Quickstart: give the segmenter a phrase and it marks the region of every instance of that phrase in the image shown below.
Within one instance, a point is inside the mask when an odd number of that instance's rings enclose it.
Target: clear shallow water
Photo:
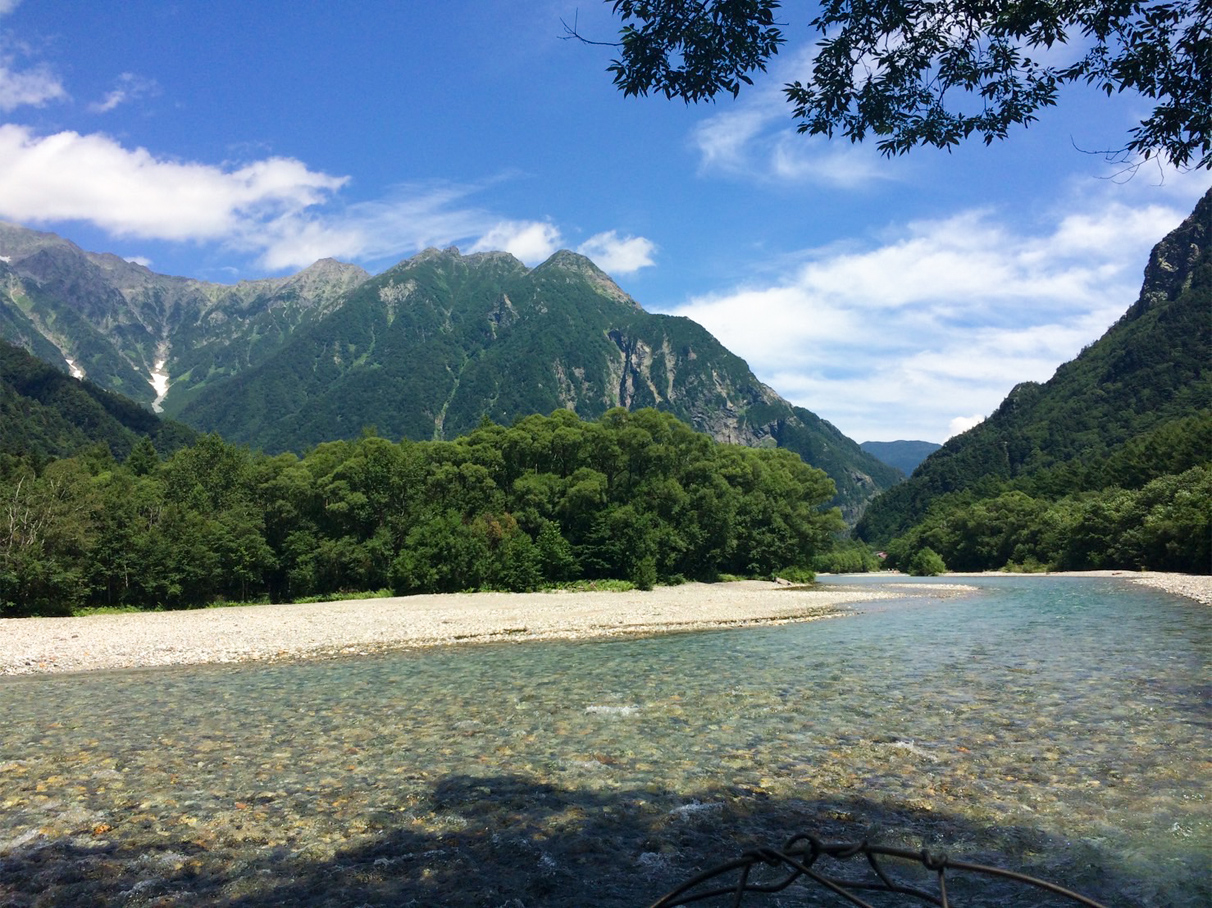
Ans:
[[[1117,906],[1202,906],[1212,902],[1211,705],[1208,674],[1212,609],[1114,581],[1065,578],[982,578],[973,597],[872,603],[856,617],[798,625],[597,642],[478,646],[301,664],[170,669],[0,681],[0,906],[71,905],[645,905],[684,879],[755,844],[778,844],[795,831],[933,850],[1040,875]],[[970,905],[1043,904],[1034,893],[975,885],[953,889]],[[806,888],[778,904],[839,904]]]

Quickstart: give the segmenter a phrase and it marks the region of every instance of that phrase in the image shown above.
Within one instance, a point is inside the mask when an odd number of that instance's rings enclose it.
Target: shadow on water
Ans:
[[[250,854],[247,841],[235,846],[141,836],[135,827],[83,846],[84,835],[61,841],[32,840],[0,852],[0,906],[150,906],[219,905],[246,908],[277,906],[487,906],[493,908],[648,905],[690,877],[758,845],[780,845],[792,833],[809,831],[826,841],[869,840],[892,846],[950,853],[956,859],[990,864],[1050,879],[1112,906],[1207,904],[1212,887],[1205,883],[1202,892],[1175,892],[1164,879],[1129,878],[1097,844],[1068,842],[1026,826],[981,826],[966,818],[885,804],[863,797],[776,800],[753,788],[707,789],[689,797],[666,791],[625,790],[608,793],[560,787],[514,773],[446,776],[430,789],[425,822],[401,808],[397,824],[382,824],[370,841],[320,860],[308,857],[306,840],[265,843]],[[949,890],[957,906],[1069,905],[1031,889],[976,877],[950,875]],[[751,897],[745,905],[843,905],[820,888],[798,885],[779,897]],[[908,866],[905,878],[927,882],[925,871]],[[877,905],[922,904],[918,902],[871,899]],[[1200,858],[1194,847],[1189,859],[1196,867]]]

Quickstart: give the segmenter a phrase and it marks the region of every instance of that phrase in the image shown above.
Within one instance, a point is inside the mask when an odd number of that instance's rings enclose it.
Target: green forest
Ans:
[[[719,444],[664,412],[615,409],[591,423],[567,411],[524,418],[509,428],[489,423],[454,441],[392,442],[367,430],[359,440],[321,443],[303,455],[254,453],[208,434],[164,458],[145,437],[120,461],[104,443],[56,460],[0,452],[0,616],[66,615],[90,608],[188,608],[230,601],[292,601],[335,594],[385,590],[400,594],[470,590],[531,590],[583,580],[624,580],[642,588],[688,579],[713,580],[724,574],[767,576],[775,572],[806,576],[815,556],[829,548],[843,526],[838,510],[824,507],[834,494],[833,481],[789,451]]]
[[[1050,570],[1143,569],[1207,574],[1212,567],[1212,438],[1212,411],[1172,422],[1123,446],[1107,457],[1071,462],[1012,480],[987,479],[963,490],[940,495],[931,502],[923,518],[888,543],[888,566],[909,569],[922,550],[933,550],[949,570]]]

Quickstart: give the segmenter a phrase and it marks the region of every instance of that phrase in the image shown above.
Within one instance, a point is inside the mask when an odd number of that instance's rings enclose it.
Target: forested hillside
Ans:
[[[888,491],[872,504],[855,530],[858,537],[889,549],[895,564],[928,547],[940,553],[951,569],[980,569],[1011,563],[1072,568],[1141,567],[1207,572],[1211,569],[1209,515],[1212,510],[1212,307],[1212,191],[1185,222],[1153,249],[1140,298],[1099,341],[1063,366],[1048,383],[1018,385],[993,415],[928,458],[909,481]]]
[[[785,402],[702,327],[687,319],[647,313],[586,258],[563,251],[532,270],[507,253],[462,254],[452,249],[425,252],[360,285],[331,316],[296,332],[280,352],[229,381],[211,386],[178,412],[183,421],[231,440],[276,452],[303,449],[326,440],[355,437],[370,424],[387,438],[446,439],[474,429],[483,418],[506,425],[532,414],[568,409],[584,419],[597,419],[610,409],[652,407],[669,412],[719,441],[787,448],[830,475],[838,489],[837,503],[853,520],[871,497],[900,476],[814,414]]]
[[[198,434],[182,424],[162,419],[130,400],[101,388],[91,382],[77,380],[17,347],[0,340],[0,455],[27,458],[33,462],[75,455],[100,446],[111,457],[125,460],[142,438],[149,439],[157,450],[166,454],[194,441]]]
[[[532,270],[505,252],[461,256],[456,249],[428,250],[373,279],[359,267],[325,258],[295,275],[225,285],[159,274],[115,255],[87,252],[57,235],[0,223],[0,335],[45,360],[194,426],[271,452],[300,451],[326,440],[356,438],[365,426],[376,426],[387,438],[449,439],[475,428],[483,416],[503,424],[563,407],[592,420],[614,407],[662,409],[723,442],[789,448],[834,478],[838,504],[852,523],[872,496],[900,479],[898,474],[808,410],[793,406],[757,380],[747,365],[692,321],[647,313],[585,257],[562,251]]]
[[[842,526],[839,513],[823,507],[835,491],[827,476],[788,451],[720,444],[662,412],[614,409],[593,423],[561,409],[549,417],[531,416],[508,428],[486,423],[456,441],[392,442],[372,435],[318,445],[304,456],[255,454],[210,435],[162,460],[144,441],[123,464],[95,456],[61,459],[45,464],[0,457],[0,514],[7,529],[0,537],[0,616],[67,613],[84,606],[191,607],[226,599],[290,601],[309,596],[385,589],[403,593],[478,589],[523,590],[581,579],[622,579],[643,587],[686,579],[714,580],[721,572],[758,576],[791,569],[803,574]]]

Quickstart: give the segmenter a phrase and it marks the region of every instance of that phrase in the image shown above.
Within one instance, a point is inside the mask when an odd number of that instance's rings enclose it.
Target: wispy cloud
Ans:
[[[1135,298],[1148,249],[1183,218],[1185,210],[1157,204],[1134,206],[1102,199],[1044,222],[1016,229],[989,210],[969,210],[948,218],[907,223],[875,241],[810,251],[778,279],[688,301],[674,311],[694,319],[759,368],[759,376],[790,399],[819,413],[859,440],[914,437],[940,441],[988,414],[1018,381],[1048,379],[1057,366],[1102,334]]]
[[[733,176],[764,183],[819,185],[852,189],[897,178],[898,170],[889,166],[872,144],[854,145],[844,141],[798,134],[781,86],[805,73],[815,51],[814,46],[790,57],[776,59],[770,73],[742,95],[741,100],[727,109],[700,122],[691,135],[691,147],[698,152],[700,173]]]
[[[12,57],[0,56],[0,110],[7,112],[23,106],[42,106],[50,101],[66,99],[67,92],[58,78],[48,66],[41,65],[22,71],[12,69],[13,63]]]
[[[423,183],[405,183],[393,187],[383,198],[341,206],[334,205],[277,220],[264,233],[247,238],[250,249],[259,241],[264,251],[260,259],[267,268],[278,270],[303,266],[327,256],[370,262],[380,262],[429,247],[446,247],[478,238],[499,221],[499,217],[474,205],[470,200],[479,187],[438,181]]]
[[[68,94],[57,74],[47,64],[39,64],[23,69],[18,68],[17,58],[28,54],[27,49],[7,35],[0,35],[0,111],[9,112],[23,106],[41,107],[50,101],[67,99]],[[7,15],[19,4],[20,0],[0,0],[0,17]]]
[[[156,80],[143,78],[133,73],[126,72],[121,74],[116,81],[115,87],[105,95],[102,100],[90,104],[88,109],[94,113],[107,113],[126,103],[138,100],[142,98],[159,94],[160,88]]]

